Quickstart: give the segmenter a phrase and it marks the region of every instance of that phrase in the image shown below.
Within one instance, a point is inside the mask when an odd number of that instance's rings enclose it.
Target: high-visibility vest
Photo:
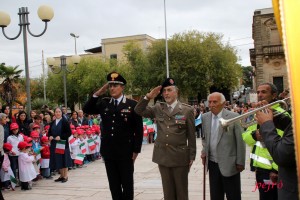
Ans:
[[[278,166],[273,160],[268,150],[265,146],[263,142],[257,141],[253,139],[252,134],[253,132],[257,130],[257,124],[253,124],[253,125],[248,127],[246,131],[242,134],[243,139],[248,146],[252,146],[252,149],[250,155],[251,163],[250,161],[251,166],[269,170],[274,170],[278,171]],[[278,111],[276,112],[281,112],[286,115],[290,116],[288,112],[284,112],[286,111],[280,107],[280,104],[276,104],[272,106],[272,109]],[[278,135],[282,137],[284,131],[276,128]]]

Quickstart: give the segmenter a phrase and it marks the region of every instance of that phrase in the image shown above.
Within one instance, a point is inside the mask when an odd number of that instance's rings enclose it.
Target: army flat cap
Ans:
[[[124,85],[126,84],[126,80],[118,73],[116,72],[112,72],[107,75],[107,79],[108,83],[120,84]]]
[[[169,86],[175,86],[175,82],[173,78],[168,78],[163,82],[162,87],[162,89]]]

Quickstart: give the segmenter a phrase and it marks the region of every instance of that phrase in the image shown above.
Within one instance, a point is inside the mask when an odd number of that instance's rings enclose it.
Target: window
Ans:
[[[273,77],[273,84],[277,87],[278,91],[278,95],[279,94],[283,91],[283,77],[282,76],[280,77]]]
[[[117,59],[117,54],[111,54],[110,57],[110,59]]]

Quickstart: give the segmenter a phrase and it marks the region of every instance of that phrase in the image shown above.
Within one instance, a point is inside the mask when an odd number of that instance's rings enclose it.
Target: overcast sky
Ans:
[[[84,50],[96,47],[101,45],[101,39],[115,37],[142,34],[147,34],[157,39],[165,37],[164,10],[164,0],[86,0],[82,1],[76,0],[0,0],[0,10],[8,13],[11,18],[11,24],[5,30],[8,36],[13,37],[17,35],[19,29],[18,22],[18,8],[23,7],[28,7],[30,14],[29,13],[30,29],[35,34],[40,34],[44,27],[44,23],[38,18],[37,13],[38,7],[45,4],[51,6],[54,11],[54,17],[48,25],[48,29],[43,36],[36,38],[28,35],[28,47],[30,71],[30,77],[35,78],[41,76],[42,70],[42,51],[43,49],[45,58],[55,56],[74,54],[74,38],[70,37],[70,32],[80,36],[77,40],[77,50],[79,54],[84,53]],[[168,38],[176,33],[192,30],[220,33],[224,35],[224,42],[228,41],[237,48],[238,54],[241,59],[239,63],[245,66],[250,65],[249,53],[249,49],[253,48],[252,31],[252,21],[254,10],[263,8],[267,8],[272,6],[271,0],[211,0],[207,1],[201,0],[166,0]],[[1,30],[0,35],[0,62],[12,66],[20,65],[19,69],[25,69],[24,64],[24,58],[23,41],[22,36],[15,40],[9,40],[4,37]]]

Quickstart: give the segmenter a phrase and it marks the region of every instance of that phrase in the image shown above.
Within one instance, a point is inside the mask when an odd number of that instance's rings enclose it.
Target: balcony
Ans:
[[[256,66],[256,55],[254,47],[253,49],[249,49],[250,57],[250,61],[252,66]]]
[[[271,45],[267,46],[263,46],[263,55],[266,56],[279,56],[284,55],[284,50],[282,45]]]

